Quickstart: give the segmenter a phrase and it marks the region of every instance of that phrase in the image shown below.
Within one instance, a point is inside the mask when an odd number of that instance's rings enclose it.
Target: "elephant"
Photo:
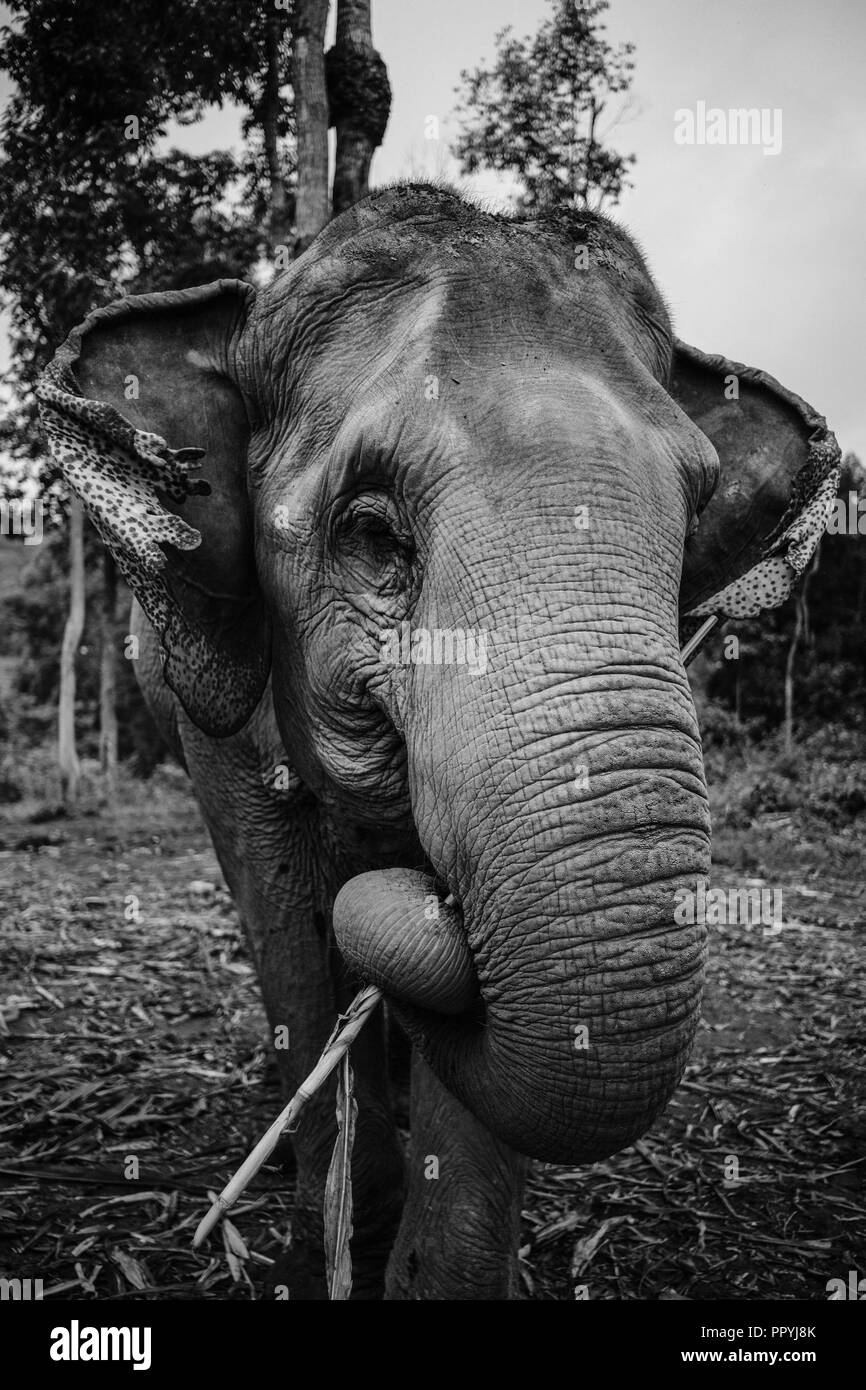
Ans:
[[[358,1109],[354,1154],[353,1299],[488,1300],[519,1298],[518,1225],[528,1161],[593,1163],[629,1145],[645,1132],[678,1086],[698,1024],[707,946],[704,924],[675,922],[674,902],[710,872],[710,821],[699,731],[680,644],[706,613],[755,613],[787,596],[822,533],[837,485],[838,445],[819,414],[764,373],[683,345],[637,245],[613,220],[580,208],[530,218],[493,213],[446,186],[408,183],[380,189],[327,225],[304,254],[263,288],[237,281],[124,298],[92,313],[58,351],[37,392],[54,461],[84,504],[132,590],[138,680],[158,724],[189,776],[247,937],[271,1029],[289,1028],[290,1046],[275,1053],[286,1092],[294,1092],[361,983],[377,984],[386,1001],[352,1047]],[[333,1084],[313,1097],[293,1140],[297,1175],[288,1296],[323,1298],[322,1193],[336,1131]],[[412,1046],[409,1143],[395,1126],[388,1039],[400,1035]]]

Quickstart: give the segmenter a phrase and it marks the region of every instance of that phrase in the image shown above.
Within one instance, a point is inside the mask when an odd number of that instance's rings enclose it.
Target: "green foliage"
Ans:
[[[635,156],[622,156],[605,145],[604,115],[612,98],[627,91],[631,81],[633,44],[624,44],[614,48],[606,41],[601,16],[609,8],[608,0],[552,0],[554,13],[533,38],[516,39],[510,26],[496,35],[497,55],[493,67],[461,72],[463,88],[458,112],[464,119],[454,151],[467,175],[487,167],[516,175],[523,186],[522,206],[526,211],[586,205],[594,209],[619,201]]]
[[[204,262],[218,261],[231,273],[245,278],[266,246],[262,223],[269,175],[254,134],[264,98],[267,68],[265,38],[267,26],[278,24],[280,69],[289,70],[288,14],[245,0],[123,0],[107,9],[99,0],[12,0],[13,26],[0,30],[0,65],[16,84],[0,126],[0,290],[12,315],[13,383],[23,404],[11,411],[0,432],[0,446],[19,456],[38,458],[42,450],[28,390],[62,338],[92,309],[122,293],[171,286]],[[169,119],[191,123],[207,105],[229,99],[246,107],[247,152],[239,162],[227,151],[195,156],[160,148]],[[287,145],[293,105],[283,89],[277,125],[284,174],[290,178],[294,165]]]
[[[866,727],[837,723],[828,723],[803,736],[791,755],[785,752],[783,736],[777,731],[755,738],[742,731],[739,745],[724,747],[704,741],[707,776],[713,790],[712,800],[714,828],[747,828],[762,816],[783,817],[790,812],[802,829],[817,831],[819,827],[836,829],[866,825]]]

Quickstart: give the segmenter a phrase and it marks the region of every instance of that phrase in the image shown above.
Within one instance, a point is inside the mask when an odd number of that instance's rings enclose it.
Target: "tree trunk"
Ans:
[[[789,648],[786,662],[784,696],[785,702],[784,729],[784,740],[785,754],[790,755],[793,751],[793,719],[794,685],[793,677],[795,660],[801,639],[804,635],[808,638],[809,628],[808,590],[811,579],[819,567],[820,544],[812,561],[805,573],[800,591],[796,594],[796,614],[794,630]]]
[[[591,106],[591,115],[588,134],[586,151],[583,187],[581,191],[582,206],[588,209],[590,192],[594,175],[594,161],[596,144],[595,137],[596,124],[601,110],[594,99]]]
[[[114,627],[117,592],[117,573],[115,561],[109,551],[105,549],[103,557],[103,580],[101,622],[100,699],[99,757],[107,798],[113,804],[116,794],[116,776],[118,749],[118,732],[116,706],[116,669],[117,659]]]
[[[286,20],[284,12],[275,10],[268,15],[266,23],[266,57],[267,63],[262,111],[262,125],[265,153],[269,175],[270,189],[268,223],[268,239],[272,251],[279,245],[288,245],[291,226],[291,210],[284,169],[279,155],[278,128],[281,103],[280,45]]]
[[[69,608],[61,647],[58,725],[58,761],[63,802],[68,806],[73,806],[77,799],[80,776],[80,766],[77,754],[75,736],[75,705],[76,683],[75,662],[84,627],[84,592],[83,507],[76,497],[72,497],[69,511]]]
[[[304,251],[329,218],[328,177],[328,107],[325,72],[324,39],[329,5],[327,0],[295,0],[292,16],[293,54],[293,75],[297,136],[296,245],[296,256]]]
[[[796,598],[796,613],[794,630],[788,652],[786,663],[784,693],[785,708],[784,723],[784,741],[785,753],[789,755],[793,752],[793,675],[795,659],[803,629],[803,604],[802,595],[798,594]]]
[[[367,194],[372,155],[384,136],[390,111],[391,95],[386,66],[372,44],[370,0],[338,0],[336,40],[326,59],[330,125],[336,125],[337,139],[333,199],[333,215],[338,215]]]

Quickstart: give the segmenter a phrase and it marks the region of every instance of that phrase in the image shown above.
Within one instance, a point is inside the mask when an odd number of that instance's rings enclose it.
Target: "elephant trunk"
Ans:
[[[416,825],[437,878],[402,870],[365,874],[347,884],[337,899],[334,921],[340,947],[362,976],[380,985],[393,999],[402,1023],[443,1083],[499,1137],[529,1156],[560,1162],[593,1162],[630,1143],[647,1128],[678,1084],[697,1027],[705,954],[704,927],[675,921],[676,890],[692,888],[709,867],[709,826],[700,747],[682,667],[667,672],[618,670],[601,683],[591,676],[557,684],[554,700],[491,705],[488,684],[476,686],[478,709],[468,710],[463,688],[462,744],[445,751],[424,738],[408,751],[426,762],[412,790]]]

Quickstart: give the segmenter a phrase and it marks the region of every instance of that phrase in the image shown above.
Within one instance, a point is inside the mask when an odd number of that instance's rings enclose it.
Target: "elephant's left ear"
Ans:
[[[840,449],[824,418],[767,374],[717,356],[710,356],[677,342],[669,389],[672,396],[715,446],[720,462],[720,483],[686,542],[680,594],[680,618],[693,621],[713,615],[746,618],[784,603],[808,563],[829,520],[839,483]]]

